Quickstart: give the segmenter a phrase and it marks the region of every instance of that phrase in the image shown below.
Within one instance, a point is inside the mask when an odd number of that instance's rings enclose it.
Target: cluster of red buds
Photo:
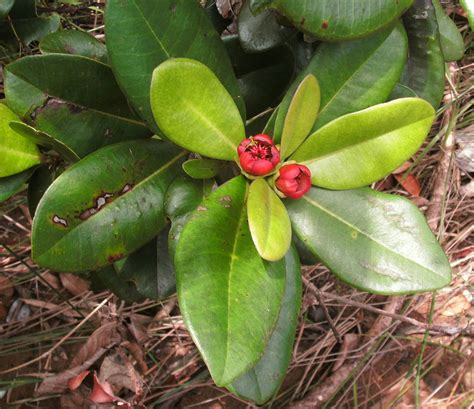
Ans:
[[[280,153],[278,148],[273,142],[270,136],[264,134],[260,134],[243,140],[238,147],[238,153],[240,165],[243,171],[249,175],[259,177],[268,175],[275,171],[280,162]],[[306,166],[297,164],[284,164],[279,170],[279,174],[275,181],[275,185],[279,192],[285,196],[294,199],[301,198],[311,187],[311,172]]]

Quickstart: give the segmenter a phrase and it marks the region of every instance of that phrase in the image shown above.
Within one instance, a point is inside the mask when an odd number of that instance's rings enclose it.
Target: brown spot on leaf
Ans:
[[[114,254],[107,257],[107,260],[111,263],[113,263],[123,258],[124,257],[123,253],[116,253],[118,254]]]
[[[58,215],[54,215],[52,218],[53,223],[59,225],[60,225],[66,228],[68,227],[68,223],[67,220],[60,217]]]
[[[321,24],[322,29],[327,29],[329,26],[329,22],[327,20],[323,20],[322,25]]]
[[[119,195],[122,195],[128,192],[133,188],[133,184],[132,183],[128,183],[120,190]]]
[[[106,193],[108,192],[104,193],[100,196],[96,198],[95,202],[95,206],[87,209],[78,216],[82,220],[86,220],[101,210],[105,205],[111,201],[110,199],[114,197],[114,193]]]
[[[302,25],[302,27],[305,23],[305,17],[301,17],[303,18],[300,20],[300,25]]]

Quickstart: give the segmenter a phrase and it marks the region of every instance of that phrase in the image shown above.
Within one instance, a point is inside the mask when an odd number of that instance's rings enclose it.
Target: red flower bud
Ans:
[[[274,144],[271,138],[268,135],[260,134],[246,139],[241,142],[238,148],[238,152],[241,168],[247,173],[254,176],[263,176],[273,171],[280,160],[280,154],[278,149]]]
[[[276,179],[275,184],[279,191],[287,197],[294,199],[300,199],[305,193],[309,191],[311,187],[311,172],[306,166],[297,164],[289,164],[281,167],[278,178]]]

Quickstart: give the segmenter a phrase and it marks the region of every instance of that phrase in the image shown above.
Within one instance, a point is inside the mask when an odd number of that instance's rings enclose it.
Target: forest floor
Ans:
[[[324,406],[338,408],[469,408],[474,400],[474,273],[474,223],[473,138],[474,132],[473,89],[474,55],[471,51],[463,60],[448,65],[445,97],[427,142],[411,164],[376,185],[376,189],[406,196],[420,207],[449,257],[453,271],[451,286],[433,293],[401,297],[386,297],[367,294],[350,288],[335,279],[323,265],[305,266],[302,271],[304,280],[304,297],[291,364],[284,383],[274,400],[264,407],[281,408],[314,408]],[[148,407],[171,408],[248,408],[252,406],[214,385],[183,323],[175,297],[163,301],[126,304],[109,292],[93,292],[88,277],[52,272],[34,265],[30,257],[31,220],[24,191],[0,206],[0,408],[69,408],[88,407],[91,383],[87,381],[74,392],[68,391],[65,371],[76,366],[73,376],[90,367],[101,373],[114,374],[114,391],[129,391],[127,396],[139,395],[139,403]],[[82,27],[100,34],[101,17],[92,12],[91,19],[80,20]],[[458,23],[468,45],[474,37],[465,23]],[[449,11],[460,12],[455,5]]]

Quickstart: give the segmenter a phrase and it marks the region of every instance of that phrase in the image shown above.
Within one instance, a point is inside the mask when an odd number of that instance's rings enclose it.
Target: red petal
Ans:
[[[299,176],[300,172],[299,165],[291,164],[289,165],[285,165],[281,167],[280,172],[280,178],[287,179],[295,179]]]
[[[274,167],[270,161],[264,160],[258,160],[253,163],[251,171],[247,173],[249,173],[255,176],[262,176],[270,172],[274,169]]]
[[[258,134],[253,137],[253,139],[259,142],[270,145],[273,145],[273,141],[271,137],[265,134]]]

